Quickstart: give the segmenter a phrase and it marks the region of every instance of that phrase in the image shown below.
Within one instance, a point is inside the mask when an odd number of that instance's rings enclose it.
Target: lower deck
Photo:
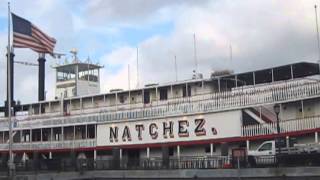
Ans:
[[[76,149],[42,150],[23,150],[14,152],[14,159],[17,170],[32,170],[36,169],[47,170],[66,170],[74,168],[80,169],[84,163],[86,168],[93,169],[106,169],[110,170],[115,169],[161,169],[165,168],[174,169],[185,169],[230,168],[236,166],[234,163],[233,150],[237,149],[254,150],[266,140],[273,140],[274,138],[263,139],[240,141],[234,142],[193,144],[177,145],[163,144],[156,146],[152,146],[146,147],[145,145],[133,147],[114,147],[110,148]],[[313,132],[292,136],[286,136],[287,145],[294,143],[299,144],[307,144],[318,143],[318,132]],[[8,153],[4,150],[0,155],[0,167],[6,169],[8,158]]]

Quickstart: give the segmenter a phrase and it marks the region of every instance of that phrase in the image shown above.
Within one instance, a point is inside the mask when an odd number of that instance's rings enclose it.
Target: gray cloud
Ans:
[[[174,13],[171,8],[177,8],[187,6],[196,6],[205,4],[209,1],[205,0],[143,0],[135,0],[131,1],[123,0],[95,0],[88,2],[88,7],[85,12],[88,19],[91,23],[105,24],[106,23],[122,25],[137,25],[148,22],[152,24],[159,23],[153,20],[156,18],[158,22],[161,18],[163,20],[169,18],[170,20],[169,14]]]
[[[145,81],[166,81],[174,77],[174,73],[167,70],[169,65],[173,68],[172,58],[170,61],[165,49],[170,49],[177,54],[180,73],[180,77],[183,79],[191,77],[192,71],[194,64],[193,59],[192,32],[196,32],[197,38],[199,70],[208,77],[211,68],[217,69],[228,68],[241,72],[305,60],[316,62],[316,43],[315,34],[313,1],[300,8],[300,2],[296,1],[288,6],[285,2],[274,1],[270,2],[264,1],[260,4],[253,1],[244,1],[231,3],[228,0],[227,3],[210,4],[206,7],[201,9],[191,7],[183,12],[180,17],[177,17],[175,32],[169,37],[152,40],[152,43],[142,43],[144,67],[144,73]],[[229,61],[229,46],[231,43],[233,47],[233,62]],[[147,75],[154,73],[156,77]]]

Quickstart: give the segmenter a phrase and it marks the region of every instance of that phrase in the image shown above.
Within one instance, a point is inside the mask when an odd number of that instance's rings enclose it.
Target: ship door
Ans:
[[[128,162],[128,167],[130,168],[134,168],[139,166],[140,160],[140,150],[138,149],[129,149],[127,150]]]
[[[69,101],[64,101],[63,104],[63,114],[66,115],[70,115],[70,103],[67,102]]]

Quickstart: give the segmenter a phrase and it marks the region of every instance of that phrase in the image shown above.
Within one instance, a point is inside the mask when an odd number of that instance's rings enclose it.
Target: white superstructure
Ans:
[[[56,76],[63,81],[57,81],[57,100],[47,101],[20,105],[15,108],[14,145],[18,157],[30,156],[34,152],[40,153],[45,157],[64,159],[74,152],[78,156],[85,157],[94,161],[111,159],[115,162],[121,162],[129,166],[131,162],[138,160],[156,160],[160,158],[163,162],[169,159],[176,159],[180,160],[197,157],[215,158],[217,155],[227,161],[233,149],[240,148],[253,149],[263,141],[279,136],[287,138],[296,137],[298,142],[318,142],[318,131],[320,127],[320,97],[319,64],[303,62],[249,72],[214,76],[208,79],[199,78],[172,83],[149,85],[141,89],[119,90],[102,94],[91,92],[87,95],[83,90],[91,87],[89,83],[96,84],[99,88],[99,70],[102,66],[78,62],[55,67],[62,75]],[[8,125],[5,116],[0,121],[0,151],[7,151]],[[275,104],[279,104],[280,133],[277,132],[277,116],[273,108]],[[97,75],[90,72],[96,69]]]

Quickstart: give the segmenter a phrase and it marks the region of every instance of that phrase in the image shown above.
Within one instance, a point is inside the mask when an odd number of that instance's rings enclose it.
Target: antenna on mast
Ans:
[[[318,61],[320,61],[320,41],[319,43],[320,39],[319,41],[320,37],[319,39],[319,33],[318,20],[317,5],[314,6],[315,10],[315,15],[316,27],[317,39],[318,53]]]
[[[198,73],[198,65],[197,54],[196,41],[196,37],[195,32],[193,36],[194,44],[194,53],[195,69],[193,70],[193,74],[192,79],[202,79],[203,77],[204,76],[200,73]]]
[[[175,72],[175,76],[177,82],[178,80],[177,67],[176,55],[174,55],[174,62]]]
[[[76,48],[72,48],[70,51],[71,54],[73,54],[73,58],[74,58],[73,62],[78,62],[78,57],[77,56],[78,50]]]
[[[194,50],[194,56],[195,66],[194,73],[196,74],[198,71],[198,67],[197,56],[196,41],[196,36],[194,32],[193,36]]]
[[[232,45],[231,43],[229,48],[230,52],[230,62],[232,62],[233,58],[233,54]]]
[[[130,64],[128,64],[128,90],[130,90]]]

